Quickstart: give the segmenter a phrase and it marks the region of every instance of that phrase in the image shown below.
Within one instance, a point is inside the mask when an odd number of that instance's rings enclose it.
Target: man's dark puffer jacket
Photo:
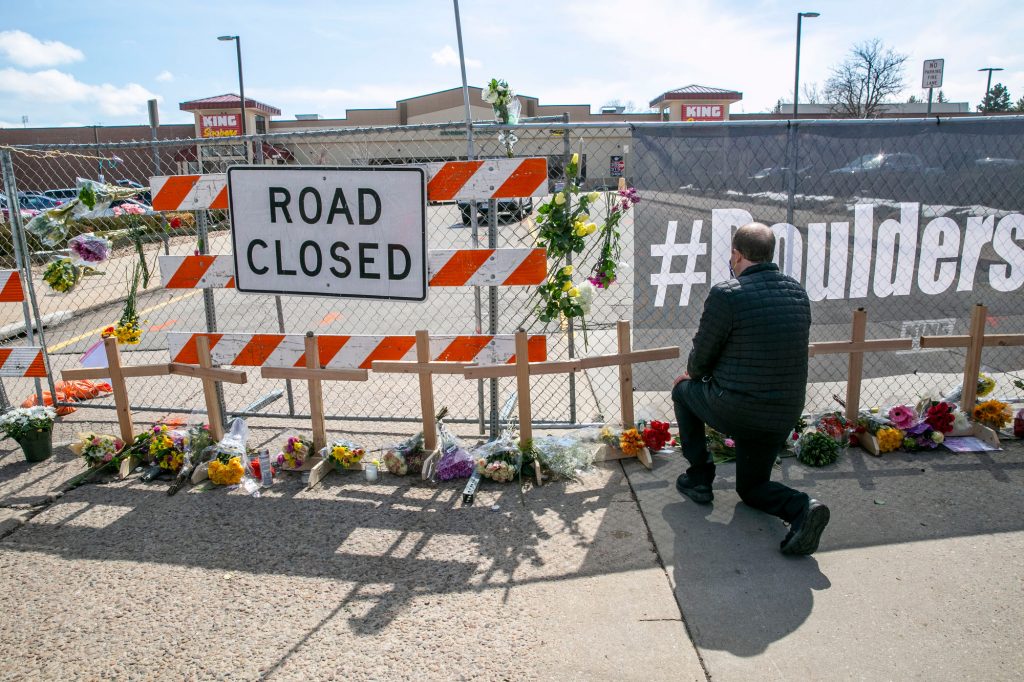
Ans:
[[[708,296],[688,361],[688,372],[694,380],[704,380],[708,402],[716,413],[724,409],[733,423],[739,422],[757,430],[783,432],[792,428],[803,411],[808,371],[808,347],[811,318],[809,301],[806,292],[796,280],[781,273],[775,263],[759,263],[748,267],[738,278],[714,285]]]

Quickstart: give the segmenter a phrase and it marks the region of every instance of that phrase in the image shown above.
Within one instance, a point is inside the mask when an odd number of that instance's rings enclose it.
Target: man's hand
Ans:
[[[690,380],[690,377],[688,373],[684,372],[681,376],[679,376],[674,380],[673,387],[684,381]]]

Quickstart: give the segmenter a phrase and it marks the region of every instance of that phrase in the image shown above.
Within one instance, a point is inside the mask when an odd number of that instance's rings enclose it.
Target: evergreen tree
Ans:
[[[944,92],[940,89],[937,95],[937,102],[941,103],[945,103],[948,102],[948,98],[944,95]]]
[[[1011,107],[1011,101],[1008,89],[1002,83],[996,83],[986,95],[981,104],[978,105],[977,110],[985,113],[1010,111]]]
[[[1022,96],[1016,103],[1014,107],[1013,111],[1018,112],[1024,113],[1024,96]]]

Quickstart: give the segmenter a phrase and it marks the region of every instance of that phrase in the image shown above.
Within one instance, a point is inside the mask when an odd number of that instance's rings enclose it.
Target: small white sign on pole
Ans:
[[[922,89],[942,87],[943,79],[944,59],[924,60],[923,68]]]
[[[232,230],[236,289],[246,293],[323,296],[413,301],[424,301],[427,294],[426,192],[425,172],[419,167],[275,167],[241,166],[228,169],[228,191]]]

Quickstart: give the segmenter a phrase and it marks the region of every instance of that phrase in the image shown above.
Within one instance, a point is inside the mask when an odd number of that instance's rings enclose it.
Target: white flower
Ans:
[[[493,104],[497,101],[498,97],[498,93],[488,87],[483,91],[482,95],[482,99],[486,102]]]
[[[583,311],[584,315],[589,315],[591,311],[593,301],[596,294],[596,288],[590,281],[585,281],[578,286],[579,294],[577,300]]]

